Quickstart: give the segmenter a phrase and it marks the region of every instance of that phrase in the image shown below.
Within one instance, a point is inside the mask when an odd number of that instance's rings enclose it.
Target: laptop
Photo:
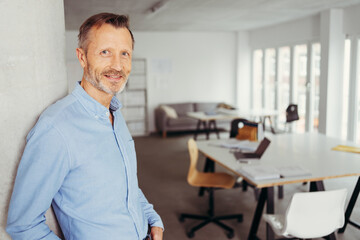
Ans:
[[[249,160],[259,160],[263,154],[270,144],[271,141],[267,138],[265,137],[261,142],[255,151],[256,152],[234,152],[234,154],[237,160],[238,160],[241,162],[246,162]]]

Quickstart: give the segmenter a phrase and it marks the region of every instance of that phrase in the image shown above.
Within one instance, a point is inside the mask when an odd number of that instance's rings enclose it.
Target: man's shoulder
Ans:
[[[42,114],[41,114],[38,122],[45,122],[48,124],[52,125],[57,123],[58,122],[62,122],[65,118],[69,118],[69,115],[72,115],[74,112],[74,108],[77,104],[77,99],[71,94],[70,94],[65,97],[57,101],[45,109]]]

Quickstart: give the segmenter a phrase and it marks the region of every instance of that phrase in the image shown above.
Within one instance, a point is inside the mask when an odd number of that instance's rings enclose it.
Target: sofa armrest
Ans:
[[[168,118],[166,113],[162,108],[158,107],[155,110],[155,121],[156,129],[159,131],[166,131],[166,126],[167,120]]]

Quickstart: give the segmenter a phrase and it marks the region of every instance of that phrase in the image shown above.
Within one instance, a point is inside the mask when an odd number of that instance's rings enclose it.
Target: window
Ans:
[[[275,109],[275,84],[276,68],[275,70],[276,62],[276,55],[275,50],[276,49],[272,48],[270,49],[266,49],[265,52],[265,85],[264,83],[265,92],[264,90],[265,96],[265,101],[263,107],[267,109]]]
[[[312,79],[313,83],[312,85],[314,88],[313,95],[314,93],[313,106],[313,119],[311,120],[313,125],[313,129],[314,131],[318,131],[319,121],[319,109],[320,89],[320,67],[321,51],[321,47],[319,43],[314,43],[313,45],[312,43],[313,62],[311,68],[312,66]]]
[[[279,73],[278,84],[279,87],[278,96],[279,105],[278,103],[278,109],[281,113],[278,119],[276,126],[280,128],[280,129],[284,129],[285,128],[286,116],[285,111],[288,105],[289,105],[290,95],[289,97],[290,91],[290,49],[291,48],[289,46],[281,47],[278,52],[279,56],[279,62],[278,75]]]
[[[343,110],[342,115],[341,138],[345,140],[348,136],[347,135],[348,122],[349,96],[349,90],[350,70],[350,59],[351,43],[350,39],[346,39],[345,41],[344,54],[344,61],[343,82]]]
[[[294,73],[294,94],[295,94],[293,99],[294,103],[298,105],[299,121],[296,122],[296,132],[300,133],[305,132],[305,125],[306,103],[306,96],[307,90],[306,86],[307,82],[307,45],[295,45],[294,62],[295,66]]]

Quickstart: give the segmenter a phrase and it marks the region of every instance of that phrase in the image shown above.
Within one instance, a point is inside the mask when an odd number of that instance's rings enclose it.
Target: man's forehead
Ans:
[[[132,47],[132,40],[131,35],[129,31],[126,27],[115,27],[109,24],[103,24],[100,26],[94,26],[90,29],[89,36],[90,43],[95,41],[106,41],[110,39],[115,39],[117,40],[124,39],[128,40]]]

